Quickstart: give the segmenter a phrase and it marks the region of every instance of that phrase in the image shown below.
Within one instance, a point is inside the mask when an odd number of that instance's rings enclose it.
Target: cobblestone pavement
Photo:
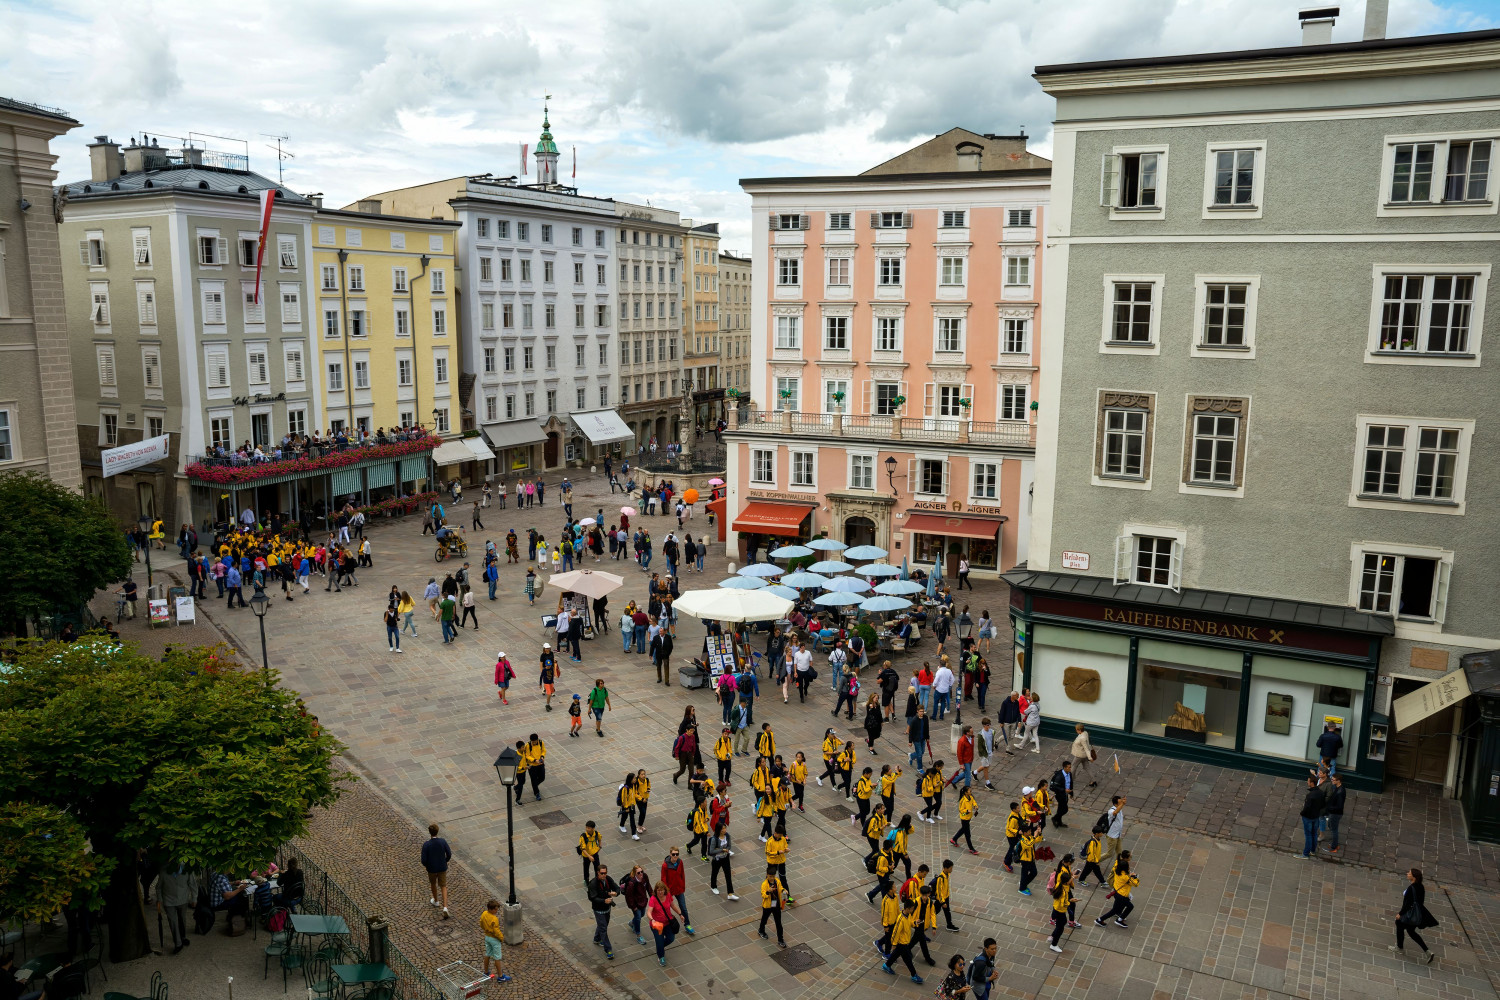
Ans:
[[[807,813],[791,817],[790,885],[799,902],[785,916],[792,958],[756,938],[756,888],[765,870],[745,784],[749,758],[734,759],[737,904],[707,893],[705,864],[691,858],[688,903],[697,937],[673,943],[664,969],[616,915],[611,929],[617,957],[610,962],[590,944],[594,928],[573,846],[585,820],[597,820],[614,874],[638,861],[654,875],[670,844],[684,845],[688,790],[672,785],[669,750],[685,705],[694,704],[705,729],[718,717],[711,693],[658,686],[646,657],[621,654],[616,630],[585,644],[583,665],[563,664],[558,702],[603,678],[613,694],[602,737],[568,738],[564,712],[544,713],[534,680],[542,610],[556,605],[550,590],[530,609],[520,595],[524,567],[503,567],[498,602],[479,601],[480,631],[466,630],[449,649],[419,607],[418,632],[399,656],[382,649],[385,594],[392,583],[414,592],[454,566],[432,562],[433,543],[412,519],[371,529],[375,568],[362,571],[360,588],[277,601],[267,621],[272,663],[350,749],[350,760],[406,820],[405,831],[366,837],[360,862],[401,887],[392,906],[414,905],[406,920],[420,926],[420,874],[415,861],[421,826],[435,820],[478,877],[474,899],[505,885],[505,807],[491,762],[503,746],[536,731],[549,747],[543,799],[516,807],[516,885],[525,905],[529,943],[515,952],[554,945],[622,990],[646,996],[854,996],[875,991],[924,996],[916,985],[884,975],[874,960],[875,915],[862,898],[871,881],[858,861],[864,849],[834,792],[809,784]],[[1111,792],[1129,795],[1133,814],[1127,838],[1143,880],[1131,929],[1093,927],[1092,919],[1107,903],[1087,892],[1060,956],[1045,949],[1046,902],[1018,895],[998,862],[1007,794],[1055,769],[1065,745],[1044,739],[1044,754],[1002,757],[993,779],[1001,794],[981,793],[976,859],[943,843],[956,830],[951,802],[937,825],[918,824],[911,851],[918,863],[955,859],[954,900],[960,933],[939,932],[932,956],[972,955],[985,935],[997,937],[1002,962],[995,996],[1097,997],[1495,997],[1500,974],[1499,852],[1463,842],[1455,805],[1415,786],[1378,796],[1352,793],[1344,862],[1300,861],[1297,783],[1130,753],[1074,806],[1072,830],[1048,836],[1057,853],[1077,849]],[[1418,859],[1433,881],[1428,904],[1442,923],[1428,938],[1440,958],[1429,967],[1387,952],[1403,867]],[[808,705],[779,705],[764,678],[755,722],[771,721],[782,752],[804,751],[814,761],[832,701],[825,676],[814,683]],[[613,797],[624,772],[641,766],[653,776],[649,832],[637,843],[615,830]],[[472,565],[479,567],[484,539],[533,526],[554,538],[563,516],[552,494],[545,508],[483,512],[488,530],[470,533]],[[207,610],[251,649],[260,641],[250,614],[211,602]],[[618,510],[595,480],[576,481],[576,515]],[[500,705],[492,682],[495,654],[508,651],[519,673],[508,706]],[[642,595],[644,576],[632,563],[605,560],[627,579],[610,606]],[[861,752],[861,765],[905,761],[899,734],[888,728],[875,756]],[[974,609],[1003,610],[1004,585],[980,581],[968,601]],[[679,626],[678,657],[699,647],[703,628],[685,616]],[[712,586],[728,572],[722,552],[712,553],[702,583]],[[908,774],[898,785],[898,810],[917,812]],[[672,519],[648,516],[661,567],[660,544]],[[523,979],[555,960],[528,958]],[[998,642],[991,663],[1008,662]]]

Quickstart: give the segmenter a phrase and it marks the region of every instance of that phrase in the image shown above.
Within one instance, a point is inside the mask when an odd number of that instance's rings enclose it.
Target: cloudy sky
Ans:
[[[552,124],[567,173],[575,146],[582,193],[651,202],[721,226],[727,249],[748,248],[748,200],[737,187],[741,176],[856,172],[953,125],[1006,134],[1024,127],[1038,153],[1049,154],[1052,104],[1029,77],[1035,64],[1297,44],[1296,2],[1253,0],[737,0],[728,3],[576,0],[567,4],[390,0],[224,3],[219,0],[6,0],[0,7],[0,95],[65,108],[84,126],[55,145],[63,181],[87,176],[89,137],[210,133],[247,142],[253,169],[274,177],[277,161],[265,135],[287,135],[286,182],[297,191],[325,191],[330,205],[344,205],[362,194],[462,174],[516,172],[519,142],[537,139],[543,93],[552,93]],[[1390,0],[1391,36],[1500,27],[1500,0]],[[1364,2],[1344,3],[1334,40],[1360,38]],[[242,152],[244,144],[207,138],[209,147]]]

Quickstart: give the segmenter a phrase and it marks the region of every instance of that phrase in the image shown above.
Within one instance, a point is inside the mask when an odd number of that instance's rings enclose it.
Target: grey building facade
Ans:
[[[1017,633],[1016,679],[1041,693],[1044,713],[1061,730],[1085,721],[1097,738],[1259,770],[1300,772],[1328,722],[1342,727],[1342,765],[1370,786],[1391,775],[1457,786],[1467,780],[1449,709],[1399,731],[1391,718],[1391,700],[1457,669],[1460,654],[1500,646],[1499,440],[1495,359],[1500,322],[1486,302],[1499,247],[1492,158],[1500,133],[1500,31],[1384,40],[1379,24],[1363,42],[1038,68],[1036,78],[1058,101],[1054,144],[1054,202],[1047,229],[1037,470],[1029,564],[1008,574]]]

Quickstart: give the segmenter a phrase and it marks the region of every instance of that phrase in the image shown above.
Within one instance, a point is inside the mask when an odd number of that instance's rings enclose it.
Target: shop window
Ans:
[[[1259,655],[1252,661],[1249,713],[1243,746],[1248,753],[1312,762],[1318,758],[1317,740],[1328,724],[1338,727],[1345,741],[1338,759],[1341,767],[1355,767],[1358,758],[1357,737],[1363,720],[1366,671],[1358,668]]]
[[[1240,660],[1239,654],[1226,654],[1226,667],[1184,666],[1138,659],[1135,732],[1187,742],[1233,749],[1237,743],[1241,669],[1228,669],[1229,661]]]

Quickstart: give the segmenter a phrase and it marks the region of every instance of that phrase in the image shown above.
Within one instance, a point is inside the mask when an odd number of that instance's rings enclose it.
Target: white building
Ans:
[[[619,230],[617,245],[619,324],[619,407],[638,448],[649,450],[654,441],[659,450],[679,440],[682,384],[682,285],[678,273],[684,266],[683,246],[687,230],[681,223],[679,213],[651,206],[614,202]]]

